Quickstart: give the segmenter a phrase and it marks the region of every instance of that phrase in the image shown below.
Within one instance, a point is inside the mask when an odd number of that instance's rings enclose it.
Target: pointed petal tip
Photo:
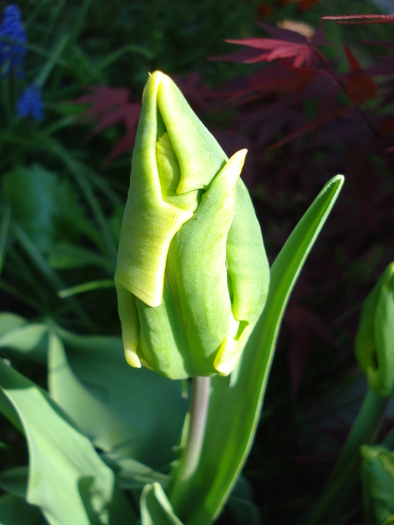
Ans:
[[[242,149],[233,154],[231,158],[239,158],[241,160],[242,158],[244,162],[245,160],[246,155],[248,152],[249,151],[245,148]]]
[[[245,159],[247,153],[247,149],[243,149],[232,155],[232,156],[228,161],[225,167],[222,169],[226,171],[226,176],[229,177],[229,185],[234,185],[241,174],[244,165]]]
[[[338,183],[342,186],[345,180],[345,176],[342,174],[337,174],[332,180],[336,182],[338,181]]]
[[[167,76],[162,72],[159,70],[155,70],[153,73],[149,72],[148,74],[151,79],[154,79],[160,82],[161,81]]]
[[[134,368],[141,368],[141,364],[140,359],[139,359],[135,350],[126,346],[126,343],[124,343],[125,357],[128,364]]]
[[[217,372],[221,375],[226,376],[230,374],[234,368],[237,363],[239,358],[242,351],[242,348],[237,341],[236,341],[231,337],[226,337],[223,342],[215,358],[214,363],[214,367]]]
[[[239,167],[239,171],[241,172],[245,162],[246,155],[249,151],[246,149],[241,149],[232,155],[228,162]]]

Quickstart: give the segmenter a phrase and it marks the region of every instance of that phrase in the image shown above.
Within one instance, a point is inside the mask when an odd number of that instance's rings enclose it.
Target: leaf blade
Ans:
[[[141,525],[183,525],[174,513],[170,503],[164,491],[159,483],[152,483],[154,484],[144,486],[141,496]]]
[[[343,176],[337,176],[329,181],[314,201],[298,224],[279,254],[271,270],[271,282],[266,306],[245,348],[236,376],[229,387],[225,378],[214,378],[208,417],[206,436],[198,469],[186,487],[176,488],[170,495],[170,499],[177,514],[188,525],[208,525],[218,516],[231,491],[251,448],[258,422],[274,354],[282,318],[292,290],[305,261],[338,196],[344,181]]]
[[[28,443],[30,462],[27,496],[27,502],[39,506],[51,525],[68,525],[69,523],[90,524],[105,524],[107,519],[115,518],[119,524],[129,524],[133,519],[133,512],[119,491],[115,488],[114,472],[102,462],[89,440],[78,431],[44,391],[0,360],[0,379],[2,391],[11,403],[21,422]]]

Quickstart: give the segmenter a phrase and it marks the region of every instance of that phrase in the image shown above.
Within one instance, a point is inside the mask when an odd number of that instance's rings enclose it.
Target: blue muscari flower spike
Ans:
[[[10,4],[5,8],[3,18],[0,27],[0,36],[12,40],[21,44],[0,41],[0,66],[2,70],[2,74],[5,78],[13,71],[20,77],[24,77],[24,59],[28,49],[23,45],[27,43],[27,38],[23,24],[21,12],[19,8],[16,4]]]
[[[33,84],[25,89],[25,90],[19,99],[17,103],[17,110],[19,118],[25,118],[31,116],[37,121],[42,121],[44,117],[43,114],[43,103],[39,89]]]

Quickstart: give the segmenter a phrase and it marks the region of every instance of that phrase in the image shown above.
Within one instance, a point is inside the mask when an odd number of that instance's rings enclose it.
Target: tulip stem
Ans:
[[[198,467],[204,441],[210,394],[210,377],[205,377],[199,376],[192,379],[192,391],[189,415],[190,416],[189,423],[188,435],[185,448],[184,447],[178,468],[174,472],[173,483],[170,492],[170,501],[178,515],[180,511],[185,502],[185,496],[190,490],[190,481]]]
[[[190,410],[190,427],[186,446],[182,460],[182,464],[180,468],[180,472],[182,480],[189,479],[196,469],[199,461],[205,434],[207,416],[209,404],[210,382],[210,377],[198,376],[192,379],[192,392]]]

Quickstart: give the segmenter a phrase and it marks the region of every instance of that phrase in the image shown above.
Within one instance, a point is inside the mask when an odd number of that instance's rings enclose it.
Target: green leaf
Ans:
[[[37,138],[37,148],[48,153],[49,155],[53,155],[62,161],[67,169],[74,178],[75,183],[89,206],[100,230],[102,235],[98,235],[95,228],[88,227],[86,232],[95,243],[107,252],[110,257],[116,258],[116,247],[110,227],[106,218],[100,201],[96,195],[90,180],[91,171],[85,164],[74,159],[72,155],[62,145],[51,136],[42,136]],[[81,221],[77,215],[75,222],[79,227],[88,226],[88,221]],[[71,221],[74,212],[74,208],[69,208],[69,215],[68,217]]]
[[[45,363],[49,353],[49,370],[48,381],[50,394],[85,434],[89,436],[97,446],[103,449],[122,472],[125,485],[139,485],[158,480],[163,485],[167,485],[167,477],[151,469],[169,465],[175,458],[172,448],[177,441],[187,409],[187,401],[183,398],[180,382],[170,381],[147,370],[133,370],[126,362],[121,339],[116,337],[90,336],[78,336],[57,327],[53,328],[43,324],[28,324],[26,320],[13,314],[0,314],[0,346],[10,359],[20,356],[29,357]],[[9,402],[0,395],[0,405],[10,412]],[[136,465],[124,464],[124,459],[132,457]]]
[[[82,234],[88,236],[93,242],[100,243],[97,234],[88,221],[84,210],[79,201],[76,191],[67,179],[61,180],[57,174],[47,170],[38,164],[34,164],[29,167],[18,167],[5,175],[3,179],[2,188],[5,199],[11,206],[12,218],[17,221],[29,238],[40,251],[50,252],[56,239],[64,241],[66,237],[70,241],[78,239]]]
[[[82,293],[103,289],[110,288],[114,288],[114,283],[113,279],[107,279],[101,280],[86,282],[63,290],[58,291],[58,296],[61,298],[65,298]]]
[[[49,375],[48,382],[51,395],[85,434],[90,436],[94,443],[107,453],[116,454],[116,461],[128,457],[155,468],[166,466],[176,458],[171,449],[178,440],[187,407],[187,401],[182,398],[180,382],[170,381],[146,369],[133,370],[126,362],[121,339],[116,337],[90,336],[79,336],[55,327],[55,333],[51,335],[49,353]],[[141,473],[137,467],[136,474],[140,478]]]
[[[95,525],[113,523],[117,525],[130,525],[136,519],[131,509],[115,484],[115,473],[101,460],[89,440],[79,432],[44,391],[0,360],[0,384],[3,392],[18,414],[27,440],[30,462],[27,496],[27,501],[41,508],[50,525],[69,525],[74,522],[80,525]]]
[[[60,56],[70,40],[70,36],[63,34],[55,45],[51,53],[51,55],[42,69],[40,73],[35,80],[35,85],[40,89],[42,89],[44,84],[45,83],[53,68],[58,62]]]
[[[0,315],[0,349],[13,350],[20,354],[28,355],[39,362],[46,363],[47,345],[47,338],[48,329],[46,325],[40,324],[29,324],[21,318],[12,314],[5,313]],[[5,331],[7,322],[9,323],[8,327],[9,331],[2,333],[3,328]],[[23,320],[25,324],[22,324]]]
[[[217,377],[212,380],[212,389],[205,440],[198,468],[188,483],[177,484],[176,471],[170,500],[177,514],[188,525],[208,525],[217,517],[230,494],[251,448],[259,419],[265,392],[281,323],[287,303],[298,276],[313,245],[338,196],[344,181],[343,176],[336,176],[327,183],[293,231],[277,258],[271,270],[271,281],[266,306],[246,346],[238,368],[234,371],[229,386],[228,379]]]
[[[0,387],[0,412],[23,434],[23,429],[19,418],[17,413],[15,409],[9,400]],[[4,360],[0,360],[2,362]]]
[[[8,494],[0,497],[0,520],[1,525],[46,525],[44,519],[39,509],[29,504],[21,497],[12,494]]]
[[[156,471],[136,460],[129,457],[125,457],[116,450],[115,451],[101,455],[103,460],[116,471],[117,481],[121,488],[136,489],[140,490],[147,484],[157,482],[166,489],[169,487],[170,478],[169,476]]]
[[[23,466],[21,467],[16,467],[8,469],[0,473],[0,487],[6,491],[13,494],[22,497],[24,500],[26,497],[26,491],[28,479],[28,466]]]
[[[24,325],[28,322],[22,317],[12,313],[6,312],[0,314],[0,337],[6,333],[11,331]]]
[[[145,486],[141,495],[141,525],[183,525],[174,513],[170,503],[163,489],[158,482]]]
[[[52,242],[53,232],[53,224],[54,202],[52,198],[55,181],[55,175],[35,165],[31,170],[19,167],[8,173],[4,176],[3,183],[3,190],[5,198],[11,205],[13,218],[17,220],[25,229],[35,244],[41,249],[48,249]]]
[[[111,263],[108,259],[97,253],[82,246],[63,241],[54,245],[49,258],[49,262],[52,268],[59,270],[60,269],[70,269],[91,266],[98,266],[113,272],[115,268],[111,268]]]

